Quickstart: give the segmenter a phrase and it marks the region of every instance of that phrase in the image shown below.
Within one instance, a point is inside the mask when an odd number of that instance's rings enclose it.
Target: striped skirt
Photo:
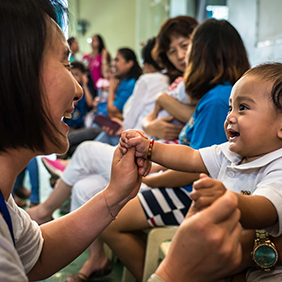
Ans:
[[[187,213],[190,206],[192,202],[187,191],[183,188],[153,188],[141,191],[137,194],[140,201],[149,223],[153,227],[169,225],[180,225]]]

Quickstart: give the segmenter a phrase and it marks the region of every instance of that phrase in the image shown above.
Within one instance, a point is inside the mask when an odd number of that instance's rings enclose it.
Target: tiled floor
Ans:
[[[87,258],[88,254],[88,250],[83,253],[79,257],[66,267],[51,277],[45,280],[40,282],[64,282],[72,273],[77,273]],[[39,167],[40,181],[40,197],[41,201],[44,201],[52,191],[52,188],[50,187],[49,180],[50,175],[49,174],[43,165],[41,161],[41,157],[37,157]],[[99,279],[92,280],[99,282],[119,282],[121,281],[123,265],[118,261],[113,263],[113,268],[112,272],[108,275]],[[29,182],[28,173],[25,179],[25,186],[29,188],[30,186]],[[56,218],[61,216],[59,210],[56,210],[53,215]],[[53,155],[49,157],[55,160],[56,156]]]

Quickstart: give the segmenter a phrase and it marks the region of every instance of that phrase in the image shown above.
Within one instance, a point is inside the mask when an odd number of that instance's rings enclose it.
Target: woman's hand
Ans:
[[[179,228],[172,241],[168,254],[155,273],[167,282],[190,281],[216,281],[227,276],[238,267],[242,258],[242,251],[240,243],[241,226],[239,222],[240,216],[240,212],[237,207],[237,198],[231,191],[227,191],[224,195],[218,199],[210,206],[204,210],[192,216],[187,215],[185,219]]]
[[[125,199],[130,200],[136,196],[140,186],[141,182],[141,177],[138,173],[138,169],[137,165],[135,161],[135,148],[128,149],[127,154],[122,154],[118,148],[117,148],[114,153],[112,164],[111,178],[109,184],[108,189],[115,189],[115,195],[116,193],[121,200]]]
[[[174,118],[171,116],[169,117],[165,117],[153,120],[144,124],[143,128],[146,133],[151,136],[155,136],[159,138],[160,139],[170,140],[174,140],[178,139],[178,136],[181,131],[183,127],[184,126],[172,124],[171,122]]]
[[[110,79],[109,92],[114,93],[115,93],[117,89],[119,84],[119,80],[113,77]]]
[[[117,136],[121,135],[124,130],[124,126],[122,121],[120,119],[116,118],[115,119],[114,117],[110,119],[120,124],[120,128],[116,131],[114,132],[110,127],[104,126],[102,128],[105,133],[111,136]]]

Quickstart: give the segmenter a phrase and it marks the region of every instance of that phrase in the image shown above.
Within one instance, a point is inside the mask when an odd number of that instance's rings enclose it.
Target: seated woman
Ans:
[[[107,105],[107,116],[111,118],[115,118],[123,121],[123,110],[124,106],[128,99],[132,94],[136,81],[142,73],[142,70],[139,65],[135,53],[131,49],[127,48],[120,48],[117,52],[116,56],[112,65],[112,70],[114,77],[110,81],[108,98]],[[112,145],[117,145],[119,140],[119,136],[113,136],[109,135],[104,131],[99,134],[94,140],[102,142]]]
[[[1,133],[0,144],[0,166],[1,170],[0,187],[0,255],[1,259],[0,276],[1,281],[10,282],[19,281],[23,282],[44,280],[67,265],[83,252],[105,227],[110,223],[120,210],[130,199],[136,195],[140,185],[140,178],[138,174],[133,153],[127,157],[123,157],[117,150],[115,154],[111,182],[106,189],[77,211],[59,219],[41,226],[32,221],[26,212],[16,205],[11,194],[17,175],[26,167],[30,160],[39,155],[55,153],[60,154],[66,152],[68,145],[67,135],[69,127],[62,121],[62,117],[67,116],[73,111],[73,102],[79,100],[82,96],[82,89],[70,73],[69,62],[69,47],[62,31],[56,22],[64,10],[60,1],[52,0],[12,0],[0,2],[0,53],[6,55],[1,58],[0,63],[1,73],[0,94],[1,100],[0,109],[0,129]]]

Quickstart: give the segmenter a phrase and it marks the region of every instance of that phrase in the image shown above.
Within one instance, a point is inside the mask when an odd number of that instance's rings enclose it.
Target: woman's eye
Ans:
[[[229,106],[228,108],[228,112],[231,112],[232,110],[232,106]]]
[[[175,50],[172,50],[168,52],[168,55],[173,55],[175,52]]]
[[[183,49],[187,50],[188,48],[188,44],[183,44],[182,47]]]

